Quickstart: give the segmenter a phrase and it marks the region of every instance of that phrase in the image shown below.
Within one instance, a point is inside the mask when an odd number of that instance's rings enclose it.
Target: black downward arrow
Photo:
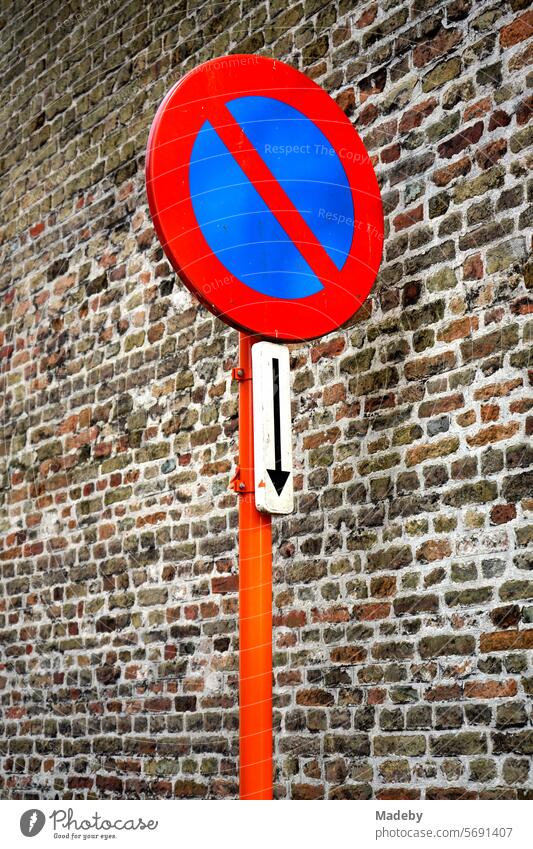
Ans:
[[[274,425],[274,441],[275,469],[267,469],[268,474],[279,497],[289,476],[290,472],[282,470],[281,449],[281,433],[280,410],[279,385],[279,360],[274,357],[272,361],[273,383]]]

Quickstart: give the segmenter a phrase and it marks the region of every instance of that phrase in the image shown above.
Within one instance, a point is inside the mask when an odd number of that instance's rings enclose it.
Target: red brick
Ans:
[[[386,690],[379,688],[369,688],[367,695],[367,701],[369,705],[383,704],[385,702],[387,694]]]
[[[425,118],[433,112],[437,104],[436,98],[431,98],[416,105],[404,113],[401,119],[400,118],[399,129],[400,133],[406,133],[419,126]]]
[[[366,134],[364,138],[365,144],[368,150],[378,147],[382,147],[390,142],[393,138],[397,131],[397,120],[393,120],[382,123],[375,127]]]
[[[378,576],[371,578],[370,588],[370,592],[373,597],[388,597],[394,595],[396,590],[396,578],[393,576]]]
[[[493,425],[481,430],[477,434],[467,436],[467,442],[472,448],[494,443],[503,439],[508,439],[518,431],[519,427],[519,422],[507,422],[509,423]]]
[[[382,150],[380,156],[381,161],[386,164],[390,163],[399,159],[401,154],[401,149],[399,144],[394,144],[389,147]]]
[[[45,224],[42,222],[31,227],[29,231],[30,232],[30,236],[35,239],[39,235],[44,231]]]
[[[509,407],[510,412],[515,413],[525,413],[529,411],[533,406],[533,398],[519,398],[511,403]]]
[[[305,626],[307,619],[305,611],[292,610],[282,614],[273,615],[273,625],[277,627],[282,626],[290,628],[296,628]]]
[[[348,466],[336,466],[333,473],[333,483],[337,484],[346,482],[350,480],[354,477],[354,471],[352,467]]]
[[[343,337],[339,336],[328,340],[311,348],[311,361],[314,363],[325,357],[330,358],[338,356],[345,348],[346,343]]]
[[[304,450],[307,450],[319,447],[325,444],[334,444],[339,439],[341,432],[339,428],[335,427],[317,434],[313,434],[305,437],[303,443]]]
[[[342,605],[335,605],[335,606],[322,610],[314,607],[311,612],[313,622],[324,622],[335,623],[348,621],[350,620],[350,616],[348,608]]]
[[[429,787],[426,791],[425,798],[428,800],[471,800],[477,799],[478,795],[476,791],[466,789],[460,786],[458,787]]]
[[[453,181],[460,176],[464,176],[470,171],[471,165],[470,159],[467,157],[464,158],[443,168],[435,170],[432,177],[433,181],[437,186],[442,187]]]
[[[530,122],[533,114],[533,95],[531,95],[524,99],[519,105],[516,112],[517,122],[519,126],[526,124]]]
[[[331,661],[335,663],[347,664],[346,665],[363,663],[366,658],[367,652],[365,648],[354,646],[344,646],[332,649],[330,653]]]
[[[421,790],[413,788],[399,787],[381,788],[376,794],[376,799],[383,800],[416,800],[421,798]]]
[[[530,41],[526,47],[518,52],[514,52],[509,59],[508,66],[510,71],[520,70],[532,64],[533,64],[533,41]]]
[[[370,621],[387,618],[390,612],[390,604],[386,603],[365,603],[365,604],[354,605],[354,616],[357,620]]]
[[[223,594],[237,592],[238,590],[239,582],[238,575],[228,575],[230,576],[217,577],[213,578],[211,583],[212,587],[212,592],[215,594]]]
[[[483,122],[480,121],[475,124],[465,129],[463,129],[453,137],[440,144],[437,149],[439,154],[442,158],[450,158],[456,155],[469,146],[478,142],[483,132]]]
[[[528,630],[516,631],[504,631],[482,634],[480,638],[480,651],[486,653],[502,651],[521,650],[533,649],[533,629]]]
[[[410,467],[426,461],[426,460],[446,456],[455,452],[459,447],[459,438],[455,436],[450,437],[446,437],[440,440],[426,444],[417,445],[407,450],[405,461],[407,466]]]
[[[356,27],[361,29],[370,26],[376,18],[378,8],[377,3],[374,3],[366,9],[358,19],[355,23]]]
[[[155,232],[152,228],[148,228],[138,235],[137,239],[137,243],[139,250],[143,250],[147,249],[151,245],[154,240],[155,236]]]
[[[331,706],[334,702],[333,694],[329,691],[318,689],[307,689],[305,690],[299,690],[296,695],[296,703],[300,705],[309,706]]]
[[[418,410],[418,414],[420,418],[424,418],[436,416],[462,407],[464,403],[464,398],[461,392],[444,397],[430,400],[421,403]]]
[[[521,609],[518,604],[495,607],[490,613],[491,620],[495,627],[500,628],[516,628],[520,622],[521,616]]]
[[[479,253],[466,258],[463,264],[463,276],[465,280],[481,279],[483,275],[483,262]]]
[[[148,331],[148,341],[153,344],[163,338],[165,330],[165,326],[162,321],[156,324],[151,326]]]
[[[448,343],[468,336],[478,329],[479,325],[479,320],[477,316],[470,316],[453,321],[438,333],[437,337],[440,341],[444,341]]]
[[[200,612],[203,619],[207,619],[215,617],[219,614],[219,605],[212,601],[207,602],[202,602],[200,605]]]
[[[323,401],[326,406],[332,405],[346,399],[346,385],[339,383],[332,386],[325,387],[323,394]]]
[[[443,684],[432,687],[425,692],[424,697],[426,701],[434,702],[449,701],[456,701],[460,699],[462,695],[462,689],[460,685],[456,683],[451,684]]]
[[[440,56],[449,52],[461,41],[462,35],[459,29],[449,29],[441,28],[437,34],[432,39],[421,44],[415,47],[413,51],[413,62],[414,66],[420,68],[433,61]]]
[[[484,404],[481,408],[481,421],[485,423],[493,421],[497,421],[499,417],[500,409],[497,404]]]
[[[508,395],[515,389],[522,386],[523,384],[522,378],[514,378],[514,379],[497,384],[492,384],[475,390],[474,395],[474,400],[488,400],[492,398],[503,397]]]
[[[289,686],[295,686],[299,685],[302,681],[302,676],[300,671],[296,670],[292,670],[290,671],[283,671],[276,673],[276,678],[278,685],[282,687]]]
[[[404,367],[404,372],[407,380],[423,380],[436,374],[452,369],[456,363],[456,357],[454,351],[445,351],[434,357],[421,357],[407,362]]]
[[[423,206],[421,203],[420,205],[395,217],[393,222],[396,231],[400,231],[409,227],[423,219]]]
[[[506,698],[515,696],[517,692],[517,684],[515,680],[510,679],[505,681],[498,680],[482,681],[467,681],[464,686],[464,694],[465,698],[482,699]]]
[[[147,711],[154,712],[169,712],[172,707],[172,702],[170,698],[162,697],[156,697],[147,699],[144,704]]]
[[[373,72],[366,77],[359,80],[359,90],[360,102],[363,103],[369,98],[373,97],[383,91],[385,87],[387,76],[386,68],[382,68],[374,72]]]
[[[511,116],[507,114],[504,110],[498,109],[493,112],[490,118],[489,123],[489,132],[500,127],[504,127],[508,125],[511,120]]]
[[[431,540],[422,544],[415,554],[418,560],[424,563],[432,562],[448,558],[451,554],[451,546],[448,540]]]
[[[511,304],[511,312],[516,315],[529,315],[533,313],[533,299],[528,297],[523,297],[518,299]]]
[[[463,119],[465,123],[475,118],[481,117],[487,113],[490,110],[492,101],[490,97],[487,97],[465,108],[463,116]]]
[[[379,113],[378,109],[373,103],[369,103],[361,110],[357,118],[357,126],[365,126],[373,122],[377,117]]]
[[[123,785],[123,781],[119,778],[115,776],[96,775],[96,785],[101,791],[122,794]]]
[[[396,397],[394,393],[389,393],[379,396],[369,397],[365,399],[365,414],[369,414],[378,410],[390,408],[396,406]]]
[[[481,169],[485,170],[489,168],[507,153],[507,139],[498,139],[488,144],[484,147],[476,152],[476,160]]]
[[[507,48],[527,39],[533,34],[533,9],[518,17],[511,23],[504,27],[500,31],[500,43],[502,47]]]
[[[347,114],[351,113],[355,105],[355,91],[353,87],[349,87],[351,88],[346,89],[336,96],[336,101],[339,107]]]
[[[68,778],[68,787],[71,789],[91,789],[94,782],[94,778],[89,776],[85,777],[81,776],[72,776]]]
[[[291,785],[291,798],[294,800],[312,800],[323,799],[325,792],[323,784],[309,784],[299,783]]]
[[[472,339],[462,343],[460,347],[464,363],[470,362],[475,359],[480,359],[497,353],[500,354],[504,351],[515,346],[517,342],[518,333],[516,325],[504,324],[502,328],[483,335],[475,334]]]

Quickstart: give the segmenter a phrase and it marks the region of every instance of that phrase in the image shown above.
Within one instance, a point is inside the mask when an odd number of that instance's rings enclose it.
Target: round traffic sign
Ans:
[[[146,178],[149,204],[156,231],[167,256],[185,284],[214,313],[231,326],[271,339],[294,341],[319,337],[341,326],[360,308],[373,285],[382,255],[383,219],[379,189],[370,158],[353,125],[331,97],[302,73],[276,60],[249,55],[237,55],[208,61],[187,74],[168,92],[153,121],[147,148]]]

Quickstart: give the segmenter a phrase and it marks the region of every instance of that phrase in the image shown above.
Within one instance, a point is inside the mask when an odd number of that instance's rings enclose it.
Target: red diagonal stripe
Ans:
[[[209,118],[210,122],[227,148],[286,233],[321,282],[323,286],[337,282],[339,273],[338,269],[300,213],[225,105],[220,101],[209,106]]]

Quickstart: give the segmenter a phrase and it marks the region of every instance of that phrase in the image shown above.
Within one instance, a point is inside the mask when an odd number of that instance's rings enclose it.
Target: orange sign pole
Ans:
[[[239,365],[233,374],[239,382],[239,469],[235,478],[235,488],[239,495],[239,638],[240,664],[240,798],[250,800],[271,800],[273,780],[272,767],[272,543],[270,515],[256,510],[254,495],[253,399],[251,351],[253,340],[251,335],[240,332]]]

